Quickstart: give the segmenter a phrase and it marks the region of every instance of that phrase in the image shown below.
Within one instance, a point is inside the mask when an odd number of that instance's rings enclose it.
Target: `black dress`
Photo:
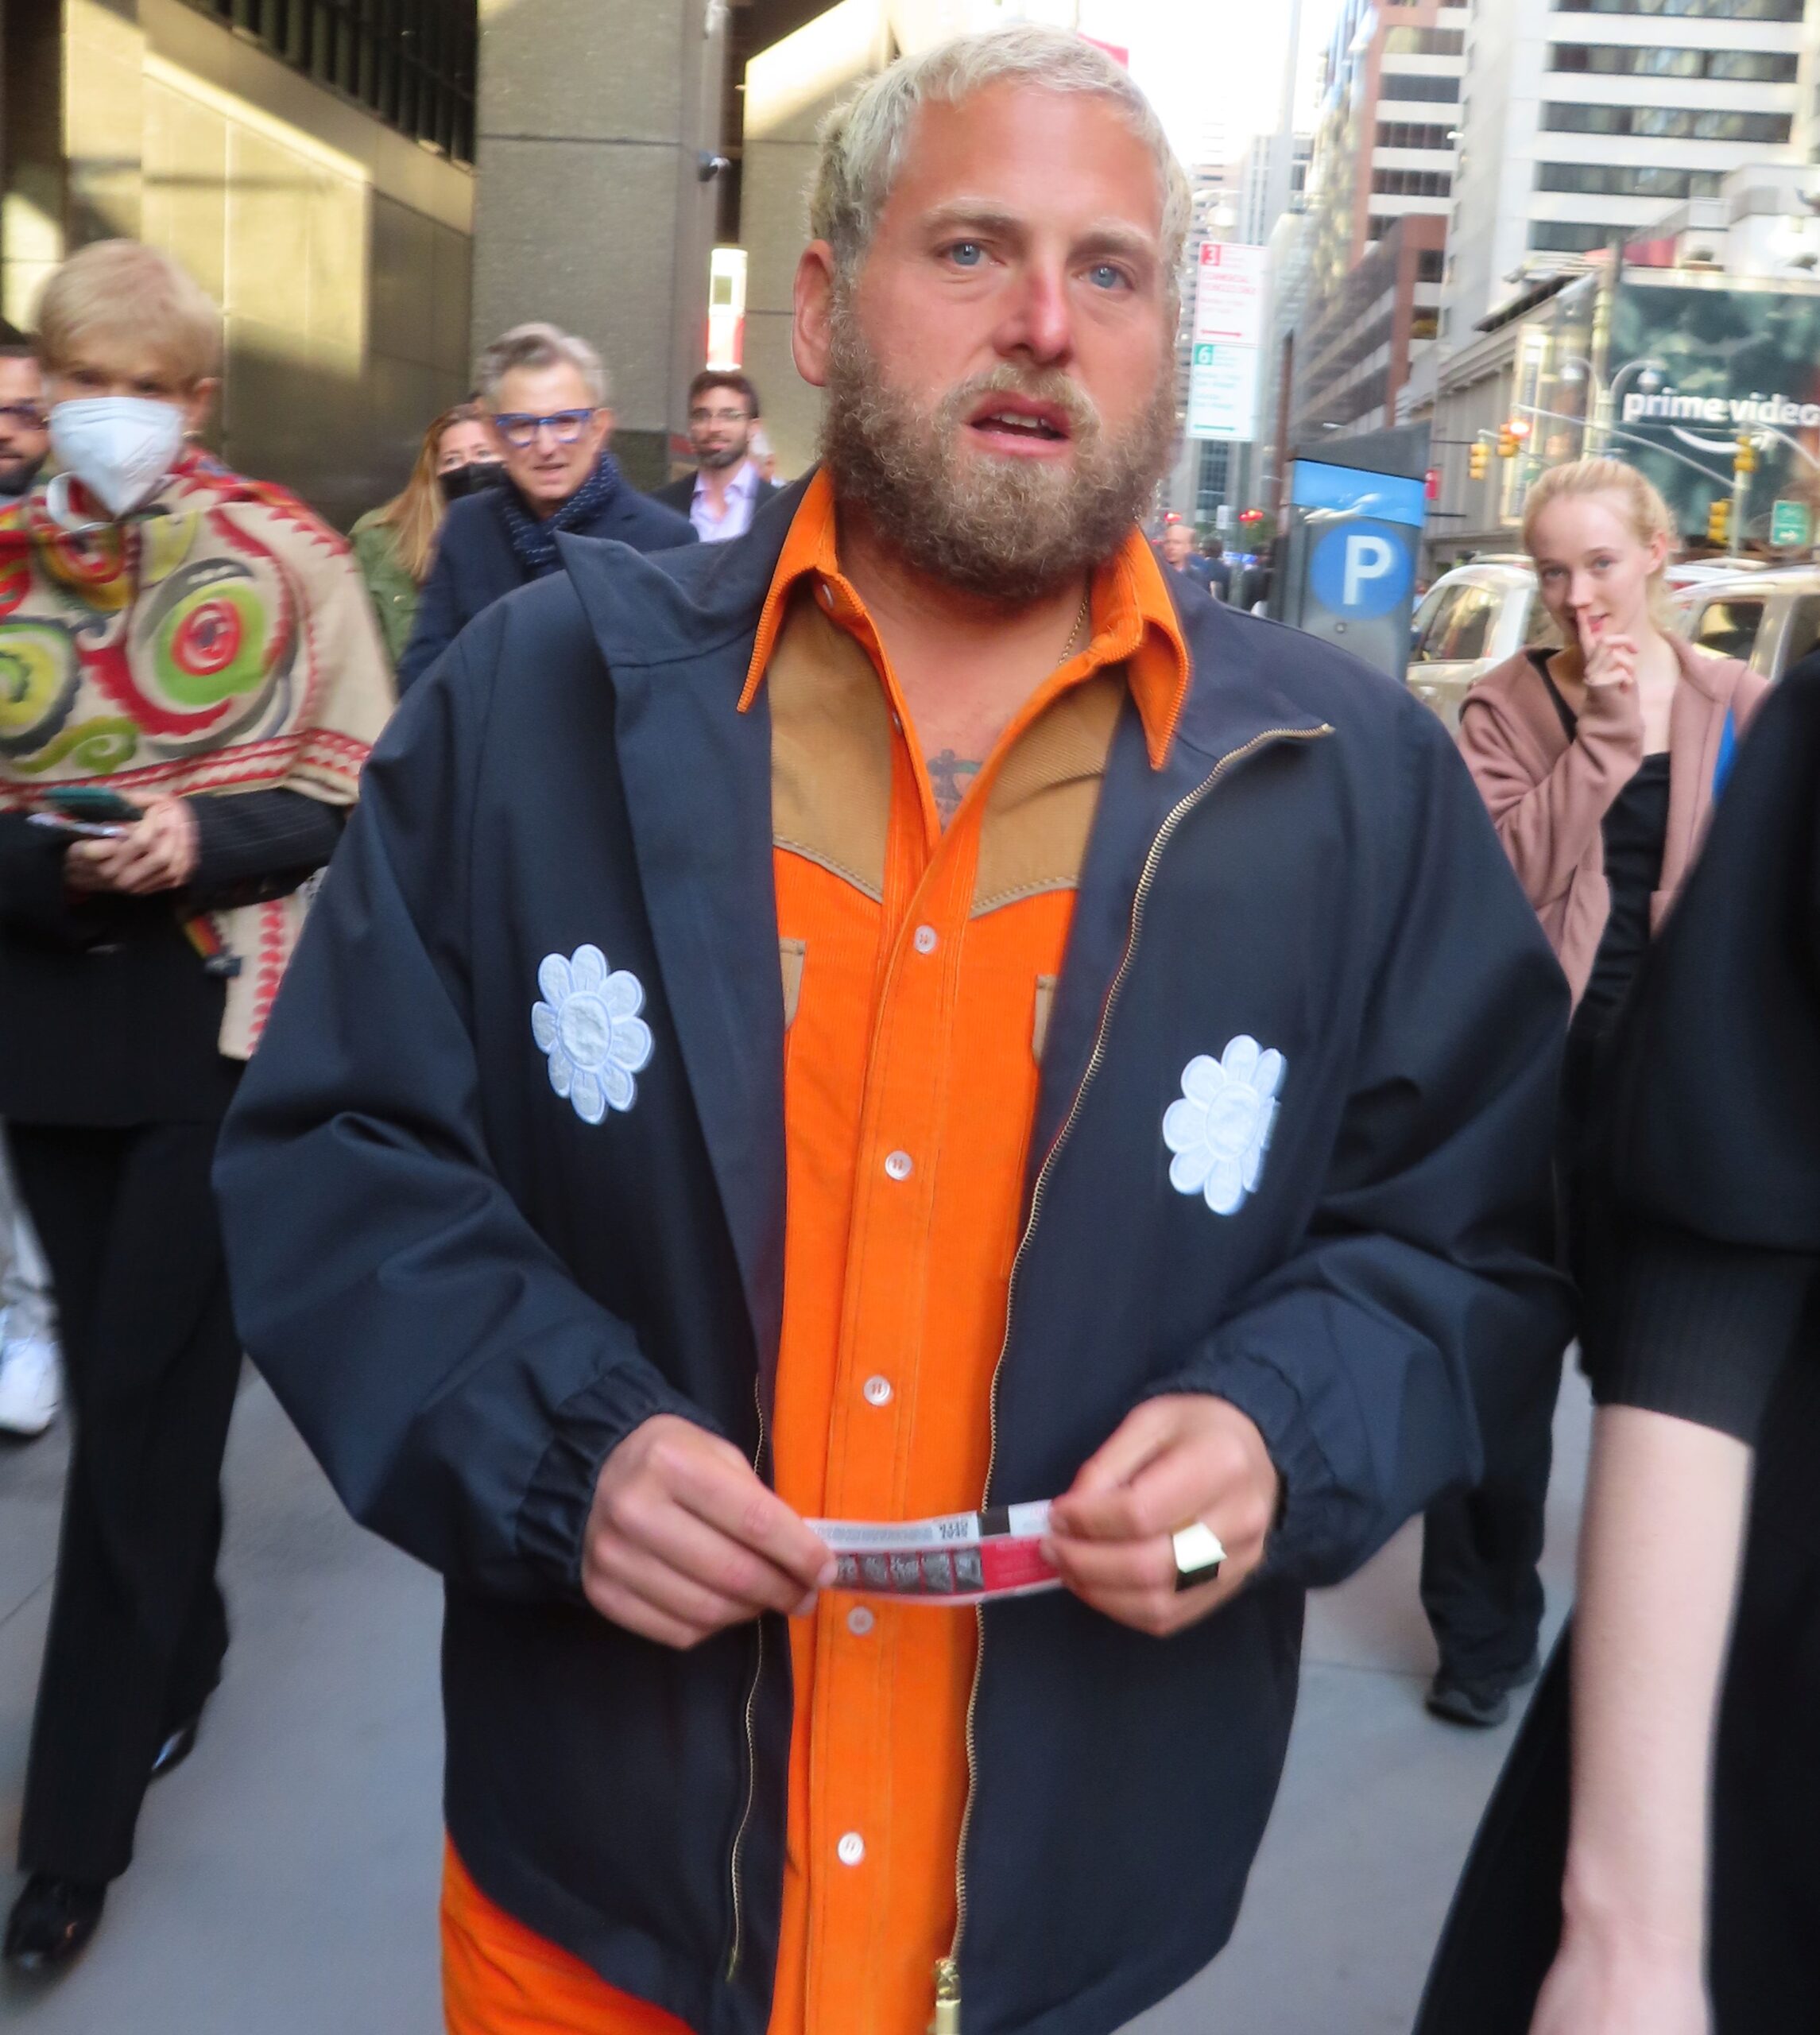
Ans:
[[[1721,1703],[1716,1766],[1711,1894],[1711,1976],[1718,2035],[1811,2035],[1820,2025],[1820,659],[1810,659],[1772,696],[1739,757],[1702,857],[1620,1020],[1583,1174],[1590,1215],[1584,1347],[1596,1399],[1690,1419],[1755,1444],[1757,1456],[1744,1575]],[[1559,1944],[1568,1815],[1568,1680],[1564,1645],[1540,1688],[1483,1821],[1431,1975],[1417,2035],[1526,2035],[1539,1990]]]

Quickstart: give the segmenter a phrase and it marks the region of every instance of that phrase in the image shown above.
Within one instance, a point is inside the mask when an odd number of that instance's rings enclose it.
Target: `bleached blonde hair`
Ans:
[[[902,162],[916,113],[926,103],[957,106],[989,86],[1011,80],[1052,92],[1094,95],[1111,103],[1155,157],[1162,200],[1160,236],[1166,285],[1171,303],[1179,303],[1180,267],[1192,217],[1191,188],[1153,107],[1126,71],[1102,49],[1071,31],[1032,22],[953,37],[918,55],[903,56],[863,84],[823,122],[810,204],[811,235],[831,244],[843,280],[856,276]]]
[[[222,357],[222,316],[215,303],[176,261],[161,251],[126,238],[91,242],[73,254],[50,276],[39,300],[36,320],[37,351],[46,369],[53,372],[75,362],[83,345],[99,335],[129,339],[149,347],[186,390],[218,373]]]

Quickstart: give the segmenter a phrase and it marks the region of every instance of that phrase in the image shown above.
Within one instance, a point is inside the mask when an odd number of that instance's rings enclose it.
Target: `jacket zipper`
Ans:
[[[1315,740],[1334,732],[1325,723],[1316,729],[1280,729],[1265,731],[1219,758],[1210,774],[1172,807],[1152,841],[1133,895],[1129,930],[1120,965],[1104,1002],[1091,1055],[1066,1118],[1046,1154],[1033,1187],[1030,1207],[1009,1278],[1005,1332],[993,1370],[989,1399],[989,1461],[982,1506],[989,1502],[998,1443],[997,1384],[1009,1340],[1019,1275],[1056,1159],[1075,1126],[1088,1090],[1104,1058],[1109,1027],[1129,975],[1142,927],[1145,904],[1161,856],[1175,831],[1230,767],[1281,740]],[[976,1606],[976,1659],[966,1718],[965,1736],[968,1786],[955,1863],[956,1925],[948,1954],[935,1964],[935,2008],[929,2035],[961,2035],[959,1955],[967,1919],[966,1849],[977,1791],[978,1758],[975,1727],[985,1644],[984,1606]]]
[[[765,1659],[763,1616],[756,1622],[755,1661],[742,1715],[745,1752],[745,1794],[730,1852],[729,1868],[733,1920],[732,1938],[726,1968],[726,1981],[730,1984],[738,1974],[743,1946],[743,1917],[742,1867],[742,1847],[754,1805],[756,1793],[755,1710]],[[765,1424],[761,1383],[755,1380],[754,1395],[757,1420],[757,1440],[753,1458],[754,1471],[761,1475],[765,1444]]]

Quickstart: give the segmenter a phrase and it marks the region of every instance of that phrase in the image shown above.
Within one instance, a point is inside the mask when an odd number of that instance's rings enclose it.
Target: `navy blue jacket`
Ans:
[[[443,1574],[448,1828],[478,1885],[525,1923],[707,2035],[765,2035],[780,1920],[792,1696],[784,1624],[770,1618],[678,1653],[629,1634],[588,1610],[578,1585],[583,1529],[602,1461],[637,1422],[662,1411],[703,1422],[759,1459],[779,1341],[784,1242],[784,1027],[773,874],[769,716],[734,711],[795,489],[734,542],[643,560],[621,547],[564,540],[566,572],[491,607],[404,707],[387,733],[225,1135],[218,1175],[244,1339],[357,1517]],[[1158,1642],[1055,1593],[985,1611],[961,1971],[966,2035],[1106,2035],[1187,1979],[1226,1942],[1277,1784],[1295,1702],[1304,1586],[1344,1577],[1438,1493],[1477,1475],[1478,1424],[1532,1409],[1570,1327],[1551,1262],[1549,1151],[1566,990],[1442,725],[1392,684],[1315,639],[1222,609],[1197,591],[1181,603],[1195,676],[1164,765],[1153,769],[1129,704],[1116,732],[1044,1051],[1028,1205],[997,1390],[996,1504],[1055,1495],[1138,1401],[1184,1390],[1222,1394],[1259,1424],[1284,1483],[1267,1569],[1216,1617]],[[1245,1033],[1287,1056],[1278,1119],[1256,1192],[1230,1216],[1172,1187],[1162,1125],[1190,1061]],[[589,1122],[533,1033],[542,966],[590,944],[641,983],[652,1046],[629,1103]]]
[[[398,664],[397,679],[401,696],[434,663],[467,623],[495,600],[525,584],[532,576],[513,548],[505,511],[503,486],[482,490],[450,505],[439,535],[434,563],[421,592],[409,638]],[[647,553],[698,541],[688,517],[635,490],[616,474],[617,484],[596,514],[575,529],[579,537],[616,541]]]

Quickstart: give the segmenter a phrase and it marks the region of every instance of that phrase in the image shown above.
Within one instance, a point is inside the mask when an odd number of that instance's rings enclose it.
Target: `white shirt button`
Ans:
[[[828,583],[823,581],[819,583],[818,589],[818,597],[824,608],[831,610],[834,605],[835,598],[834,590]]]
[[[916,951],[925,955],[935,952],[939,944],[939,937],[935,928],[927,924],[923,924],[917,927],[913,936],[913,944]]]
[[[889,1402],[893,1394],[893,1388],[889,1381],[882,1375],[873,1375],[865,1381],[862,1388],[863,1395],[868,1403],[875,1407],[882,1407]]]
[[[858,1833],[850,1832],[841,1836],[837,1843],[837,1855],[842,1864],[850,1867],[860,1864],[865,1855],[865,1842]]]
[[[890,1178],[898,1182],[908,1179],[913,1170],[913,1161],[907,1152],[899,1149],[889,1153],[885,1161],[885,1169]]]
[[[847,1615],[846,1624],[849,1633],[856,1637],[863,1637],[869,1634],[874,1625],[874,1614],[868,1609],[862,1606],[852,1608]]]

